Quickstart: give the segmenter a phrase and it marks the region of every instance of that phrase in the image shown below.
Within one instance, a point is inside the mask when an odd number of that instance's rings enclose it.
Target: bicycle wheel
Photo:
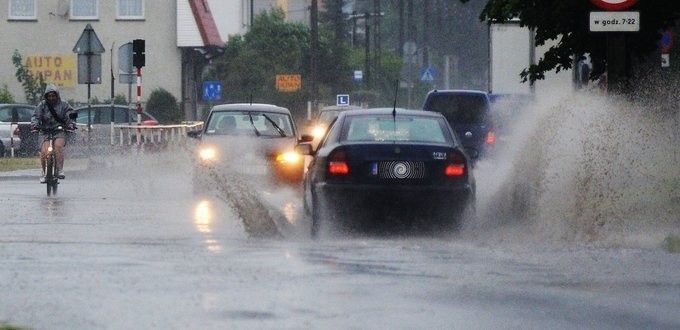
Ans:
[[[45,177],[47,196],[52,195],[53,191],[56,195],[56,185],[54,182],[56,178],[55,175],[56,163],[54,155],[50,153],[46,160],[46,170]]]

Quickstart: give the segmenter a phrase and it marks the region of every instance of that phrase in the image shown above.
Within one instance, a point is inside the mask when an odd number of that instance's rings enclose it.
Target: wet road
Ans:
[[[267,197],[270,213],[288,219],[289,228],[282,237],[255,238],[248,234],[235,211],[219,198],[200,200],[193,197],[183,170],[153,166],[155,175],[137,174],[128,169],[111,173],[100,171],[75,173],[62,183],[57,197],[47,197],[35,178],[0,179],[0,200],[3,215],[0,224],[0,323],[27,326],[39,329],[201,328],[206,329],[237,328],[279,329],[320,328],[548,328],[557,329],[586,328],[599,329],[680,328],[680,256],[659,249],[605,248],[488,242],[464,235],[448,238],[366,237],[344,237],[314,241],[307,238],[305,221],[298,216],[299,208],[291,194],[275,192]]]

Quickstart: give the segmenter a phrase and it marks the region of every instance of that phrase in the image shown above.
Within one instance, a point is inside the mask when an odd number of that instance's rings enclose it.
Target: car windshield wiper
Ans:
[[[286,137],[287,136],[283,129],[270,118],[270,117],[263,113],[262,115],[265,119],[269,121],[282,137]]]
[[[257,136],[259,137],[261,134],[257,128],[256,127],[253,120],[252,115],[251,113],[248,113],[250,123],[253,128],[256,135]]]

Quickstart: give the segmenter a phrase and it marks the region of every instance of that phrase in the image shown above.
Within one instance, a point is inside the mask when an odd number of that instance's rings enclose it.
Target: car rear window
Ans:
[[[443,94],[432,94],[428,97],[424,106],[424,110],[439,112],[443,114],[450,123],[462,123],[471,124],[483,122],[486,118],[489,108],[488,98],[483,94]]]
[[[343,140],[350,141],[392,141],[446,143],[446,138],[439,121],[435,118],[419,117],[399,117],[393,118],[390,116],[349,116],[345,122],[346,128]]]
[[[31,122],[31,116],[33,115],[34,109],[29,107],[13,106],[9,106],[0,108],[0,122]]]

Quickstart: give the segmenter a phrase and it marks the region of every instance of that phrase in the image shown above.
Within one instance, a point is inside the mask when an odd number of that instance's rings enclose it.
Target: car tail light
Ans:
[[[489,131],[486,136],[486,138],[485,140],[487,144],[494,144],[496,141],[495,133],[493,131]]]
[[[337,151],[328,156],[328,170],[329,174],[334,175],[347,175],[349,172],[349,167],[346,161],[346,153],[343,151]]]
[[[451,153],[447,160],[447,165],[445,168],[445,175],[449,177],[459,177],[465,175],[466,162],[464,157],[458,153]]]
[[[18,136],[20,133],[19,127],[16,127],[13,132],[13,135]]]

